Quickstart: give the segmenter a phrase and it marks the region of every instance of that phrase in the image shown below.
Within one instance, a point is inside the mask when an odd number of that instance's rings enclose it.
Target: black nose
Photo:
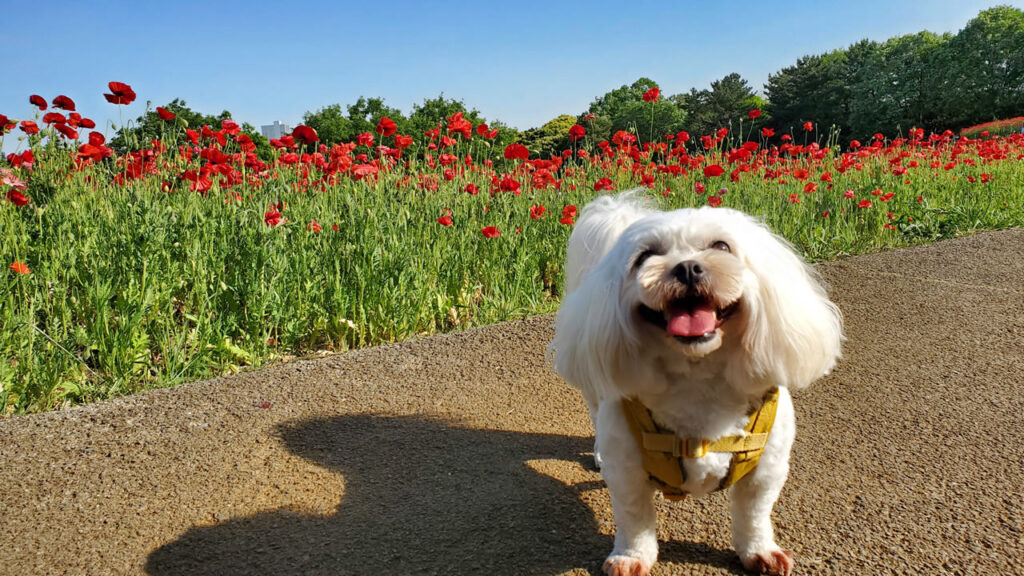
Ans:
[[[704,278],[706,271],[704,267],[698,262],[694,260],[689,260],[677,264],[672,271],[673,276],[680,282],[685,285],[690,287],[694,287]]]

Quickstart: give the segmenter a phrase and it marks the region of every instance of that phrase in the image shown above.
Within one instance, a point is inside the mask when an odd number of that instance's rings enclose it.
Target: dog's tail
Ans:
[[[615,196],[609,195],[600,196],[585,206],[569,240],[566,270],[566,294],[574,291],[579,285],[586,273],[598,263],[610,250],[624,230],[631,224],[651,213],[647,200],[638,195],[639,189],[627,191]]]

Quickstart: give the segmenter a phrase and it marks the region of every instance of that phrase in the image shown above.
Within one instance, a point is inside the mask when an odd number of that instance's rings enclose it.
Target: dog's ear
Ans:
[[[566,381],[578,387],[597,391],[602,399],[618,394],[614,375],[621,363],[621,359],[636,345],[635,337],[629,329],[629,309],[622,310],[620,295],[623,281],[623,272],[617,264],[614,251],[587,273],[575,290],[564,297],[555,321],[555,336],[548,350],[555,369]]]
[[[794,250],[788,242],[772,233],[762,224],[744,215],[747,224],[742,244],[746,266],[756,277],[757,289],[744,297],[750,317],[743,343],[752,364],[750,368],[754,375],[794,389],[805,387],[830,371],[840,356],[843,338],[841,312],[828,298],[817,274]]]

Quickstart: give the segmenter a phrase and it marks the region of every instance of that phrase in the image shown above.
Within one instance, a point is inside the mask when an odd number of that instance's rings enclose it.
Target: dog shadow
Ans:
[[[527,463],[544,459],[584,462],[590,439],[554,435],[471,429],[428,418],[353,415],[283,424],[278,431],[289,451],[343,475],[345,487],[336,515],[309,516],[286,510],[274,510],[206,527],[196,527],[150,554],[145,571],[154,576],[216,575],[509,574],[557,574],[577,568],[600,575],[602,558],[612,547],[612,537],[600,534],[592,511],[580,496],[585,491],[603,487],[597,480],[566,483],[532,469]],[[663,558],[685,554],[689,562],[701,558],[727,569],[734,566],[717,551],[702,544],[667,544]]]

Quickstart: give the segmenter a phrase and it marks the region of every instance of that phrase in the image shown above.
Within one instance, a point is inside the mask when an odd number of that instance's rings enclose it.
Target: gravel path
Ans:
[[[303,575],[332,574],[598,574],[613,532],[609,500],[599,475],[588,468],[591,431],[582,400],[547,369],[542,353],[551,336],[550,315],[495,326],[331,356],[53,413],[0,420],[0,574]],[[834,374],[795,398],[799,425],[792,473],[773,516],[780,544],[795,550],[798,574],[1024,574],[1024,229],[974,235],[925,247],[851,258],[820,267],[847,319],[848,341],[844,360]],[[743,574],[730,545],[724,494],[659,505],[661,557],[654,574]]]

